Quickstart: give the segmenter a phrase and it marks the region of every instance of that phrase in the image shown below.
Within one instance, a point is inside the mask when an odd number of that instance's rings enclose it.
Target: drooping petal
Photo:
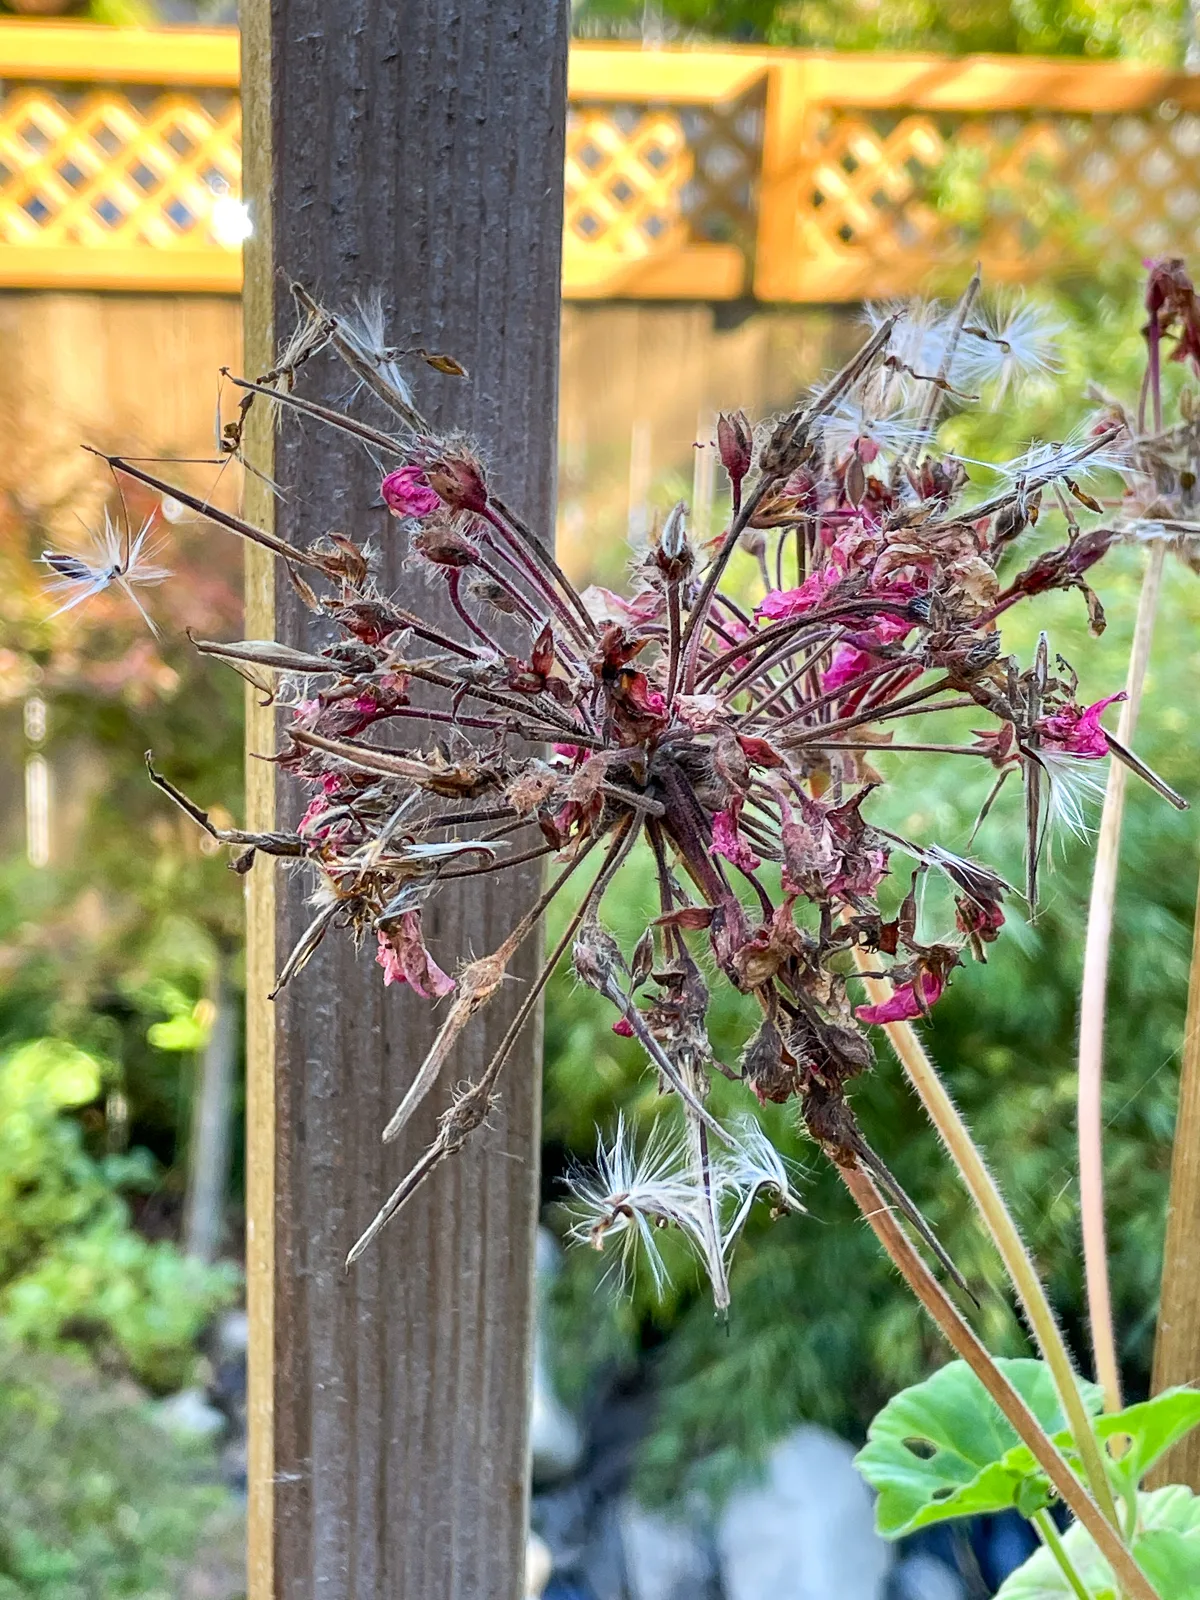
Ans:
[[[383,968],[385,985],[407,982],[414,992],[423,998],[438,998],[451,992],[456,984],[437,964],[426,948],[422,937],[420,912],[415,910],[403,914],[389,932],[379,931],[377,961]]]
[[[729,808],[714,814],[712,824],[712,841],[714,851],[744,871],[754,871],[762,862],[739,833],[738,818],[741,808],[741,797],[737,796],[730,804]]]
[[[1069,706],[1054,715],[1041,719],[1037,726],[1044,742],[1049,746],[1070,755],[1087,759],[1101,759],[1109,754],[1109,747],[1099,719],[1107,706],[1127,699],[1126,692],[1120,691],[1084,708]]]
[[[863,1024],[880,1025],[919,1018],[940,999],[945,987],[945,977],[924,969],[916,980],[899,985],[888,1000],[875,1005],[863,1005],[855,1008],[855,1015]],[[920,999],[917,990],[918,980],[920,984]]]

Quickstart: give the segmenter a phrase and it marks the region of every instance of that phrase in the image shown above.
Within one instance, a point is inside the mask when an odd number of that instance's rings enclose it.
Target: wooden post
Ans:
[[[1154,1354],[1153,1393],[1177,1384],[1194,1384],[1200,1381],[1200,899],[1198,895],[1183,1048],[1163,1265],[1162,1294]],[[1154,1485],[1185,1484],[1200,1494],[1200,1430],[1195,1430],[1173,1448],[1155,1470]]]
[[[446,1097],[435,1093],[396,1146],[381,1146],[380,1133],[432,1037],[433,1007],[384,986],[369,954],[333,937],[273,1006],[266,997],[274,969],[307,920],[302,876],[262,870],[251,873],[249,991],[250,1594],[253,1600],[508,1600],[520,1594],[527,1523],[527,1429],[541,1040],[530,1036],[508,1067],[489,1127],[435,1176],[356,1268],[343,1271],[345,1251],[429,1138]],[[552,527],[564,146],[567,9],[562,0],[242,0],[246,186],[256,231],[246,253],[246,368],[264,370],[291,317],[288,280],[295,277],[340,311],[381,291],[394,343],[452,352],[471,370],[470,385],[431,372],[418,384],[421,409],[479,441],[496,487],[540,528]],[[252,458],[285,488],[276,502],[250,480],[250,510],[299,543],[336,528],[384,551],[384,586],[434,620],[442,599],[403,568],[403,536],[378,504],[378,471],[340,436],[285,420],[273,438],[262,415]],[[504,873],[504,888],[468,887],[426,917],[431,947],[444,966],[495,947],[538,882]],[[325,638],[282,576],[251,555],[247,575],[248,634],[300,643]],[[248,761],[249,807],[257,825],[297,818],[302,798],[263,761]],[[467,1037],[449,1078],[468,1078],[489,1057],[522,991],[518,980]],[[337,403],[352,386],[323,356],[305,368],[304,392]],[[249,751],[271,750],[272,714],[251,706]],[[513,974],[529,977],[534,954]]]

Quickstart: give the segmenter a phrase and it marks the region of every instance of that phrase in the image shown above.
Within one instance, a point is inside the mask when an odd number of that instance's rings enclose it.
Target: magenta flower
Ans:
[[[925,1014],[940,998],[945,988],[945,976],[924,969],[919,976],[921,991],[918,999],[915,980],[897,986],[889,1000],[876,1005],[862,1005],[855,1008],[855,1017],[864,1024],[879,1025],[916,1019]]]
[[[1112,703],[1124,701],[1127,697],[1125,691],[1120,691],[1084,708],[1072,705],[1053,715],[1041,719],[1036,726],[1046,747],[1083,759],[1100,759],[1110,754],[1104,730],[1099,720],[1102,713]]]
[[[425,946],[421,929],[421,913],[415,910],[403,914],[390,932],[378,931],[377,963],[384,969],[384,986],[396,983],[408,983],[415,993],[424,998],[438,998],[451,992],[456,984],[436,963]]]
[[[380,492],[390,512],[398,517],[424,518],[436,510],[441,503],[438,495],[430,485],[422,469],[414,464],[392,471],[383,479]]]

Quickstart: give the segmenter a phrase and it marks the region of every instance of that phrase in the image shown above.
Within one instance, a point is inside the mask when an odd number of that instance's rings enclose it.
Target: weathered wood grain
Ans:
[[[258,1021],[250,1146],[274,1171],[251,1191],[260,1245],[251,1260],[257,1376],[251,1411],[272,1447],[255,1449],[251,1565],[254,1596],[471,1600],[519,1594],[526,1527],[527,1404],[537,1167],[539,1039],[529,1037],[510,1065],[490,1128],[439,1173],[351,1273],[341,1267],[348,1246],[431,1134],[444,1091],[393,1147],[378,1138],[433,1033],[430,1004],[384,989],[368,955],[332,939],[277,1003],[269,1039]],[[559,0],[402,0],[248,0],[243,7],[245,96],[258,236],[247,299],[247,355],[264,350],[268,320],[279,333],[291,317],[286,280],[294,276],[339,308],[381,292],[394,342],[456,352],[473,374],[470,386],[430,373],[417,398],[428,414],[477,438],[501,491],[544,527],[552,526],[567,14]],[[286,493],[273,512],[279,533],[303,541],[331,527],[373,540],[385,553],[385,582],[425,615],[440,616],[443,599],[402,567],[403,541],[377,500],[378,475],[363,454],[337,437],[286,421],[273,442],[273,471]],[[494,946],[536,885],[535,875],[470,883],[426,918],[431,946],[443,965]],[[257,633],[272,609],[278,637],[300,644],[321,636],[280,574],[269,595],[258,589]],[[253,920],[274,961],[307,921],[300,877],[277,877],[273,939]],[[521,991],[516,985],[460,1051],[449,1076],[463,1078],[484,1063]],[[308,370],[306,393],[335,404],[349,391],[345,373],[320,357]],[[279,816],[294,820],[302,798],[284,781],[275,799]],[[261,1014],[262,949],[252,956]]]

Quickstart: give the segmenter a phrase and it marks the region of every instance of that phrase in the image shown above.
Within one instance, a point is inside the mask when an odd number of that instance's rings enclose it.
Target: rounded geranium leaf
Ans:
[[[867,1443],[855,1460],[862,1475],[878,1491],[877,1526],[883,1536],[895,1539],[925,1525],[957,1517],[995,1512],[1039,1498],[1031,1484],[1039,1475],[1007,1460],[1019,1439],[977,1377],[964,1362],[955,1361],[893,1398],[871,1423]],[[1065,1429],[1065,1421],[1048,1367],[1038,1360],[1000,1358],[997,1364],[1047,1433],[1054,1435]],[[1101,1409],[1101,1392],[1097,1386],[1079,1380],[1085,1402],[1093,1415]]]

